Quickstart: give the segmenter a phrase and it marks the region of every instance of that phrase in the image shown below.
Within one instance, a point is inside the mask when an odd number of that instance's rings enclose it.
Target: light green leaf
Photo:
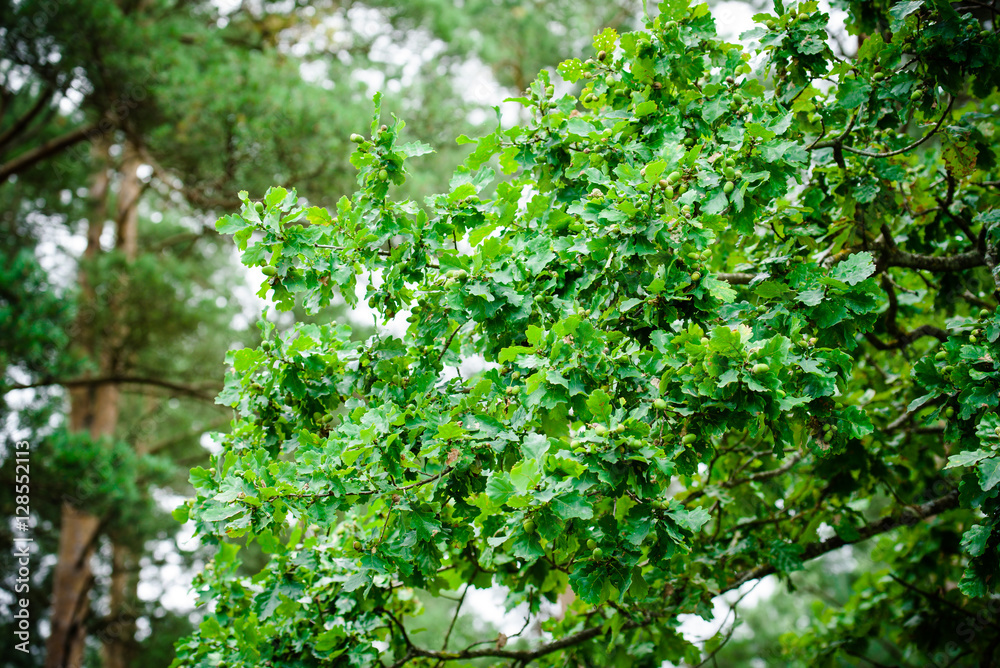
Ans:
[[[848,284],[849,285],[855,285],[874,274],[875,270],[873,255],[869,252],[860,252],[852,254],[846,259],[836,265],[830,273],[830,277]]]

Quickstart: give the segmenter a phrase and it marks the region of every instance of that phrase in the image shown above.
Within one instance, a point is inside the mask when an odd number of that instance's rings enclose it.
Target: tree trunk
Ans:
[[[50,636],[47,640],[46,668],[80,668],[83,664],[86,633],[85,622],[90,609],[89,594],[93,584],[91,561],[100,533],[101,519],[87,511],[87,490],[82,490],[73,498],[66,498],[63,502],[57,563],[55,567]],[[120,372],[127,357],[121,349],[127,332],[117,323],[116,313],[122,306],[118,298],[121,289],[127,286],[127,276],[121,276],[115,290],[110,290],[106,303],[98,303],[94,286],[89,284],[84,270],[79,275],[81,302],[74,328],[74,339],[84,352],[98,362],[98,375],[113,376]],[[92,438],[113,437],[118,424],[120,397],[119,387],[115,382],[73,386],[69,391],[70,401],[69,427],[71,431],[86,431]],[[137,206],[142,187],[136,172],[140,162],[134,147],[126,145],[116,215],[116,247],[123,252],[127,261],[135,260],[137,251]],[[107,142],[94,146],[99,166],[91,187],[93,210],[87,233],[85,260],[94,260],[101,252],[100,239],[107,216],[107,197],[110,184]],[[128,587],[128,574],[132,569],[132,556],[116,549],[112,590],[113,613],[121,616],[125,609]],[[127,652],[118,650],[118,644],[131,647],[131,637],[124,628],[118,638],[111,638],[113,647],[105,656],[110,661],[127,660]],[[98,331],[98,323],[103,320],[113,323],[104,331]],[[109,666],[122,666],[126,663],[108,663]],[[97,318],[102,311],[107,318]]]
[[[100,519],[86,511],[86,498],[65,498],[62,505],[59,543],[53,583],[51,628],[46,650],[46,668],[79,668],[82,664],[86,631],[84,625],[89,608],[89,594],[93,581],[90,561],[96,546],[100,525]],[[113,432],[117,419],[117,389],[114,385],[77,386],[69,390],[70,404],[69,425],[70,431],[88,431],[94,438]],[[93,147],[98,166],[91,187],[92,212],[88,227],[84,259],[91,260],[100,253],[100,239],[106,217],[106,203],[110,180],[107,163],[108,145],[102,142]],[[93,355],[97,333],[93,331],[97,306],[94,288],[88,284],[85,272],[81,269],[78,279],[81,287],[80,306],[74,326],[74,342],[87,354]]]
[[[109,590],[110,598],[109,614],[100,637],[105,668],[128,668],[133,659],[137,612],[135,605],[137,598],[137,559],[130,548],[118,544],[112,544],[112,572]],[[116,228],[116,246],[131,263],[138,255],[138,202],[142,192],[142,184],[138,176],[138,168],[142,163],[138,152],[132,143],[126,143],[121,169],[122,179],[117,201]],[[127,364],[128,351],[123,350],[122,342],[128,333],[124,328],[118,328],[115,348],[119,353],[119,364]],[[143,444],[135,443],[137,454],[142,454]],[[127,276],[120,283],[127,286]]]
[[[137,560],[131,549],[119,544],[114,544],[112,570],[110,588],[110,612],[100,636],[103,647],[104,668],[128,668],[134,659],[136,620],[138,615],[135,605],[136,601],[138,580],[137,576],[138,568]]]

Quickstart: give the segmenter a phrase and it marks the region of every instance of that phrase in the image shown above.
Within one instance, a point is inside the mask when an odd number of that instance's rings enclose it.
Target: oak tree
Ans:
[[[208,611],[196,635],[179,644],[176,666],[462,665],[478,658],[513,665],[654,665],[706,661],[729,635],[696,646],[677,630],[683,613],[711,617],[712,600],[772,574],[784,578],[823,555],[853,545],[878,546],[877,568],[860,576],[847,607],[815,619],[809,633],[774,650],[790,666],[866,660],[901,665],[978,665],[996,659],[1000,470],[997,157],[999,48],[992,5],[943,2],[847,3],[849,32],[864,37],[855,58],[840,58],[828,47],[828,17],[811,1],[756,16],[753,50],[718,40],[708,6],[668,0],[643,31],[598,34],[591,59],[564,61],[558,72],[575,92],[558,96],[545,70],[518,99],[531,121],[479,137],[446,192],[417,202],[394,197],[412,159],[431,147],[401,140],[403,121],[376,113],[352,156],[360,188],[332,209],[301,205],[294,191],[276,186],[217,223],[221,233],[233,234],[245,264],[265,268],[261,291],[280,308],[326,309],[337,297],[356,304],[360,276],[368,276],[366,299],[383,327],[358,346],[346,326],[306,324],[279,336],[264,322],[264,344],[232,352],[221,402],[236,411],[220,455],[190,475],[198,496],[177,510],[219,552],[194,584]],[[492,636],[468,646],[414,641],[422,589],[434,596],[457,591],[456,616],[470,587],[505,586],[509,605],[526,604],[541,631],[519,643]],[[258,573],[241,573],[238,538],[254,541],[272,556]],[[562,614],[542,615],[543,603],[558,601]]]

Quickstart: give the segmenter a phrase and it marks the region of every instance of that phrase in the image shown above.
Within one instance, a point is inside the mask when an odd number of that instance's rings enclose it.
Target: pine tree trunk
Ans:
[[[101,519],[87,511],[87,498],[85,492],[78,498],[63,499],[59,546],[54,576],[50,635],[47,641],[46,668],[80,668],[83,664],[86,634],[85,621],[90,609],[89,594],[93,584],[91,561],[100,535]],[[81,269],[79,277],[81,301],[74,333],[75,341],[85,353],[97,362],[99,376],[113,376],[123,371],[128,357],[122,346],[127,332],[115,316],[123,306],[116,297],[127,284],[127,276],[121,276],[106,303],[98,304],[95,290]],[[121,393],[116,382],[90,385],[74,386],[70,391],[70,430],[88,432],[92,438],[113,437],[118,423]],[[117,199],[116,224],[116,248],[122,251],[127,261],[133,261],[137,253],[137,205],[142,188],[136,170],[141,163],[134,148],[128,143],[123,158],[122,179]],[[84,260],[94,260],[101,252],[100,239],[107,216],[107,198],[110,181],[107,143],[94,146],[99,166],[91,187],[93,211],[88,229]],[[127,653],[118,647],[130,647],[134,631],[132,636],[125,629],[119,637],[105,643],[106,661],[127,661]],[[112,581],[112,602],[117,604],[119,615],[126,597],[127,578]],[[103,320],[112,324],[103,331],[98,331],[98,323]],[[130,560],[119,554],[124,565]],[[96,317],[103,312],[107,318]],[[121,583],[115,593],[116,582]]]
[[[137,612],[135,608],[138,580],[137,576],[138,566],[135,556],[130,548],[119,544],[114,544],[110,588],[110,612],[100,636],[103,646],[103,668],[128,668],[134,658],[134,643]]]
[[[77,668],[82,665],[86,632],[84,625],[89,608],[89,593],[94,581],[90,562],[96,545],[100,524],[99,518],[85,511],[85,499],[64,499],[62,505],[59,542],[53,583],[51,628],[46,650],[46,668]],[[117,421],[115,387],[107,385],[97,386],[77,386],[69,390],[70,402],[69,428],[73,431],[86,431],[95,437],[113,430]],[[110,180],[107,167],[107,144],[93,146],[99,169],[94,176],[91,188],[92,211],[87,233],[87,246],[83,257],[91,261],[100,251],[100,239],[106,216],[106,203]],[[93,354],[96,334],[93,330],[97,305],[94,291],[82,270],[79,275],[80,304],[74,328],[74,341],[86,354]]]
[[[111,607],[101,637],[104,668],[126,668],[130,665],[134,649],[136,611],[135,606],[138,581],[136,575],[136,559],[130,548],[117,544],[112,544],[112,571],[109,589]],[[121,170],[122,180],[119,192],[116,220],[116,245],[130,263],[136,259],[138,252],[138,202],[142,192],[142,184],[138,176],[138,167],[142,164],[138,152],[131,143],[126,143]],[[123,363],[127,364],[128,353],[121,344],[127,334],[124,328],[119,328],[117,334],[120,338],[115,347]],[[135,444],[138,454],[142,454],[140,444]]]

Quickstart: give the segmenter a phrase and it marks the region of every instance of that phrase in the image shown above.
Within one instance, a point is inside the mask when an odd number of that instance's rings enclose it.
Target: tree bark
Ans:
[[[131,549],[119,544],[112,544],[112,571],[109,589],[110,607],[107,623],[100,635],[105,668],[127,668],[133,660],[137,613],[135,607],[138,581],[135,576],[137,567],[136,558]],[[116,225],[116,248],[122,252],[128,262],[134,261],[138,253],[138,203],[142,193],[142,183],[138,175],[138,169],[142,162],[139,152],[132,142],[126,142],[120,171],[122,178],[117,200]],[[128,353],[122,345],[128,334],[123,326],[116,325],[116,340],[114,346],[121,364],[127,364]],[[138,455],[142,453],[144,446],[140,443],[133,443]],[[129,279],[126,274],[119,283],[126,288]]]
[[[130,548],[119,544],[113,544],[113,551],[111,580],[109,589],[110,595],[110,610],[106,624],[99,635],[103,646],[103,668],[129,668],[134,658],[137,611],[135,605],[137,598],[137,562],[134,554]]]
[[[85,623],[89,608],[89,593],[93,584],[91,561],[100,531],[100,518],[87,511],[86,489],[77,494],[63,499],[57,560],[54,573],[50,635],[47,640],[45,668],[80,668],[83,664],[86,633]],[[70,402],[69,427],[72,432],[88,432],[93,439],[113,434],[118,418],[118,388],[114,383],[68,388]],[[106,205],[110,181],[108,169],[108,143],[100,142],[93,147],[98,166],[91,185],[92,212],[88,226],[84,260],[93,260],[100,252],[100,240],[107,214]],[[94,331],[98,306],[95,291],[82,267],[78,277],[80,288],[80,305],[73,331],[75,341],[87,355],[94,355],[98,333]],[[107,359],[106,354],[101,361],[103,366]]]

